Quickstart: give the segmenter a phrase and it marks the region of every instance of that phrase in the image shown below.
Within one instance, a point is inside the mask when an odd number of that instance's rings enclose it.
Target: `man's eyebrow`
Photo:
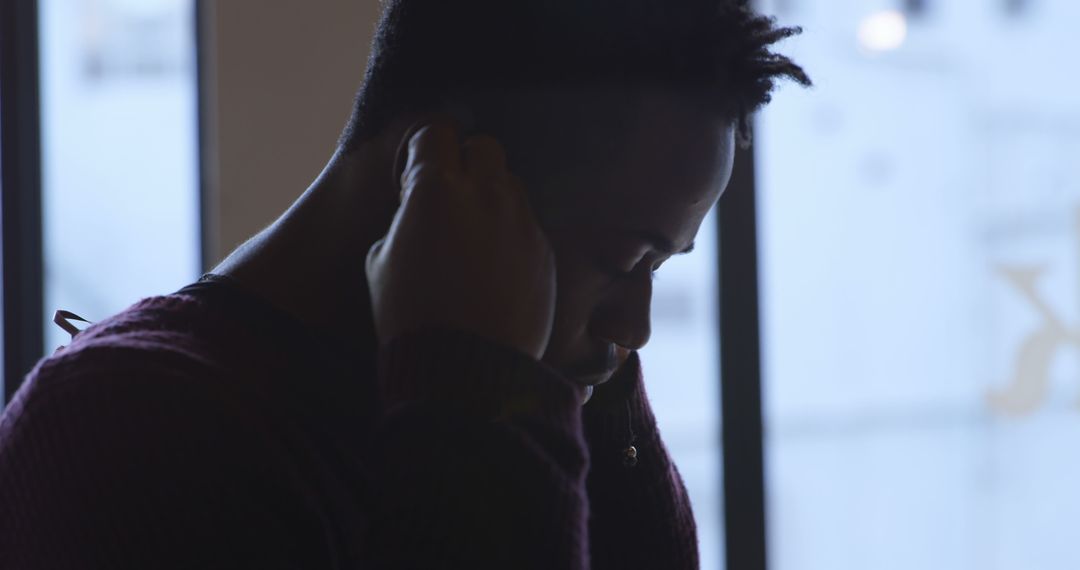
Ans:
[[[626,233],[632,236],[648,243],[658,250],[669,255],[676,255],[687,254],[694,250],[695,244],[693,241],[684,248],[677,251],[677,246],[669,238],[649,230],[631,230]]]

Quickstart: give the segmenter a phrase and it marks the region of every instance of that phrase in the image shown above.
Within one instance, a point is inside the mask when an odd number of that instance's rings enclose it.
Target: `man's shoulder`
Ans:
[[[236,372],[238,364],[230,359],[236,344],[222,347],[222,337],[236,336],[235,326],[224,322],[231,317],[195,297],[178,294],[145,299],[77,334],[70,344],[36,364],[0,417],[0,464],[26,442],[49,440],[52,453],[111,441],[114,447],[135,446],[138,456],[147,456],[148,449],[177,449],[201,438],[206,445],[230,446],[236,441],[254,438],[273,419],[268,415],[267,394]]]
[[[12,506],[8,511],[0,508],[0,548],[34,561],[48,553],[52,538],[78,553],[119,548],[139,555],[169,550],[197,534],[209,550],[244,547],[219,541],[234,536],[214,521],[239,521],[252,528],[270,519],[270,533],[276,509],[293,509],[303,491],[290,477],[294,460],[282,443],[272,437],[274,419],[252,396],[252,386],[236,376],[211,345],[232,331],[211,332],[227,316],[189,295],[148,298],[78,334],[71,344],[38,363],[0,418],[0,503]]]
[[[186,295],[175,294],[144,299],[115,315],[99,322],[77,334],[70,344],[41,360],[27,376],[0,420],[0,432],[6,431],[17,418],[22,419],[39,409],[73,406],[94,407],[108,414],[130,414],[135,407],[145,408],[163,405],[179,396],[221,399],[225,386],[221,380],[228,365],[222,358],[228,352],[214,349],[220,342],[215,331],[221,328],[220,316],[215,316],[199,299]]]
[[[48,360],[66,360],[86,358],[87,354],[97,357],[110,350],[133,352],[144,352],[198,350],[203,344],[202,340],[220,330],[220,325],[228,316],[212,309],[203,300],[191,295],[176,293],[175,294],[145,298],[122,311],[89,327],[76,335],[70,344],[57,350]]]
[[[129,378],[159,375],[167,376],[202,375],[212,371],[216,364],[210,350],[214,340],[207,334],[215,330],[208,309],[197,298],[175,294],[144,299],[115,315],[94,324],[74,337],[70,343],[39,362],[26,378],[27,386],[38,390],[58,388],[73,382],[83,382],[91,378]]]

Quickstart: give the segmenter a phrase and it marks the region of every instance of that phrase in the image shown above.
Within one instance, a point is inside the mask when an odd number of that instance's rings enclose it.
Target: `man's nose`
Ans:
[[[644,276],[643,278],[628,282],[611,293],[598,307],[593,320],[593,333],[597,336],[629,350],[638,350],[646,345],[651,335],[651,303],[652,287],[651,276]]]

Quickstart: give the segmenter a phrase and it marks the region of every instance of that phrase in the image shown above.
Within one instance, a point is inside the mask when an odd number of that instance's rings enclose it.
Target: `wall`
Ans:
[[[314,179],[332,153],[362,79],[372,33],[379,11],[378,0],[281,2],[253,0],[205,1],[202,6],[203,60],[204,159],[207,169],[205,208],[206,223],[204,251],[207,265],[212,266],[242,241],[274,220]]]

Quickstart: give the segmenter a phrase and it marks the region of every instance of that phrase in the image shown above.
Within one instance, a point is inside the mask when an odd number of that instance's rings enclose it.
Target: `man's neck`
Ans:
[[[251,292],[296,317],[307,326],[339,337],[366,341],[370,335],[371,310],[364,265],[368,249],[386,233],[397,207],[392,175],[393,151],[375,140],[347,154],[339,150],[316,180],[292,206],[270,226],[233,251],[213,272],[230,277]]]

